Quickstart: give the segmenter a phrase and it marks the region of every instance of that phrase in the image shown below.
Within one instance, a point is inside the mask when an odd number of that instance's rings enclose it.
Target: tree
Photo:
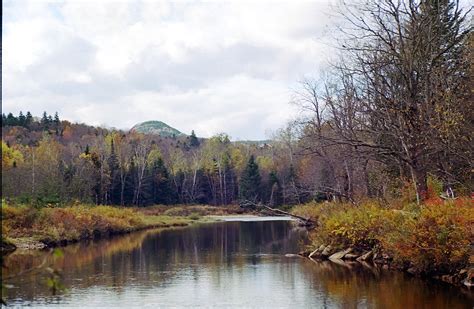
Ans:
[[[282,190],[280,182],[278,178],[277,172],[274,170],[272,170],[269,175],[269,181],[270,193],[269,202],[271,206],[278,206],[282,204]]]
[[[159,152],[155,156],[152,151],[149,158],[150,162],[150,171],[152,179],[152,204],[170,204],[176,201],[175,196],[172,186],[169,173]]]
[[[60,124],[60,120],[58,114],[58,112],[55,112],[54,118],[53,122],[54,120],[54,124],[56,128],[58,128]]]
[[[251,155],[241,177],[240,182],[240,198],[253,201],[256,201],[260,199],[260,194],[261,178],[258,166],[253,155]]]
[[[29,127],[33,121],[33,117],[31,113],[30,112],[29,110],[26,114],[25,123],[25,127],[29,128]]]
[[[198,139],[195,134],[194,130],[192,130],[190,137],[190,146],[193,147],[199,147],[200,143]]]
[[[26,118],[23,114],[21,110],[19,113],[18,120],[18,125],[22,126],[26,126]]]
[[[111,137],[110,146],[111,147],[110,154],[108,160],[108,168],[110,175],[110,191],[109,195],[110,203],[117,205],[121,203],[121,193],[120,172],[120,168],[118,159],[115,151],[114,142],[113,136]]]
[[[18,120],[12,113],[8,113],[6,120],[6,125],[10,126],[14,126],[18,125]]]
[[[465,105],[469,100],[469,65],[466,60],[467,38],[472,28],[467,25],[466,14],[462,12],[457,1],[397,1],[393,0],[381,1],[370,0],[362,3],[346,4],[342,13],[351,27],[339,36],[344,38],[342,46],[342,61],[333,67],[333,81],[323,86],[324,107],[329,108],[329,118],[324,120],[314,109],[316,126],[313,132],[316,139],[323,141],[326,146],[340,148],[339,152],[351,154],[342,158],[343,166],[346,171],[339,190],[351,196],[353,191],[354,166],[361,163],[352,159],[363,153],[365,158],[384,162],[388,166],[399,166],[401,176],[407,170],[416,189],[417,201],[423,200],[427,193],[427,175],[430,171],[449,174],[451,164],[444,164],[465,155],[466,147],[459,147],[459,141],[465,140],[463,130],[470,121]],[[326,134],[320,134],[324,128]],[[316,123],[322,119],[323,123]]]
[[[47,114],[46,111],[44,111],[40,122],[43,128],[43,130],[47,130],[49,127],[49,119]]]

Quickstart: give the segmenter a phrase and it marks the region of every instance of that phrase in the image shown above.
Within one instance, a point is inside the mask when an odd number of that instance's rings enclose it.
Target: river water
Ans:
[[[258,221],[249,220],[203,224],[173,230],[147,230],[109,239],[79,243],[62,248],[63,255],[55,255],[48,251],[16,251],[4,260],[7,268],[3,270],[4,300],[11,306],[84,307],[241,307],[264,308],[286,307],[297,308],[472,308],[474,304],[472,293],[444,284],[429,282],[397,272],[385,271],[366,265],[340,265],[329,262],[316,262],[303,258],[284,255],[298,252],[305,243],[306,231],[297,228],[289,221],[272,221],[267,219]],[[53,278],[51,271],[57,271],[55,282],[63,285],[65,289],[55,292],[47,283],[47,278]]]

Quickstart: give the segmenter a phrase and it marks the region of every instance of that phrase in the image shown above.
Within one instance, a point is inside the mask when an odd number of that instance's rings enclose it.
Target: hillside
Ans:
[[[166,137],[180,136],[184,136],[185,134],[161,121],[147,121],[138,124],[133,127],[132,127],[131,131],[135,131],[140,133],[149,134],[154,134]]]

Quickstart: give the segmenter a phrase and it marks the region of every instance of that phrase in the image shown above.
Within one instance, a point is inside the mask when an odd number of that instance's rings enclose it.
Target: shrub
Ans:
[[[470,240],[473,239],[474,218],[474,214],[472,210],[472,202],[467,199],[463,201],[449,202],[444,202],[440,204],[426,204],[420,207],[420,212],[414,216],[408,217],[399,225],[395,225],[391,230],[381,237],[383,244],[386,249],[391,251],[397,260],[403,262],[411,262],[413,266],[422,271],[429,272],[448,272],[461,266],[467,261],[469,252]]]
[[[143,215],[131,209],[107,206],[78,206],[59,208],[53,208],[51,207],[38,209],[24,205],[12,206],[2,204],[2,232],[11,237],[18,237],[33,236],[50,242],[54,242],[62,240],[76,240],[91,237],[97,234],[103,234],[117,232],[124,232],[145,226],[145,221]]]
[[[316,204],[312,203],[296,207],[293,212],[299,215],[318,219],[319,226],[312,234],[314,242],[318,244],[330,244],[339,248],[351,246],[363,249],[368,249],[376,247],[391,254],[398,263],[405,264],[409,263],[420,271],[427,272],[449,272],[465,265],[468,261],[469,249],[471,241],[474,237],[474,216],[472,199],[468,198],[445,201],[433,198],[428,200],[424,205],[417,205],[413,203],[405,203],[402,209],[396,204],[395,208],[383,206],[373,202],[368,201],[358,206],[353,205],[328,203]]]

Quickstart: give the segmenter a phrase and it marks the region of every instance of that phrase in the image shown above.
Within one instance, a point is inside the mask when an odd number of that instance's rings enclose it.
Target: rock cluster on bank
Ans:
[[[300,256],[318,260],[329,260],[338,264],[344,263],[357,262],[362,264],[370,262],[385,269],[396,269],[405,271],[413,275],[420,276],[426,274],[409,264],[410,263],[402,265],[393,262],[393,257],[379,249],[366,250],[362,250],[350,247],[342,250],[338,250],[332,246],[323,244],[313,251],[304,251],[299,253]],[[463,285],[470,288],[474,286],[474,265],[471,263],[468,267],[449,274],[430,274],[432,278],[456,285]]]

